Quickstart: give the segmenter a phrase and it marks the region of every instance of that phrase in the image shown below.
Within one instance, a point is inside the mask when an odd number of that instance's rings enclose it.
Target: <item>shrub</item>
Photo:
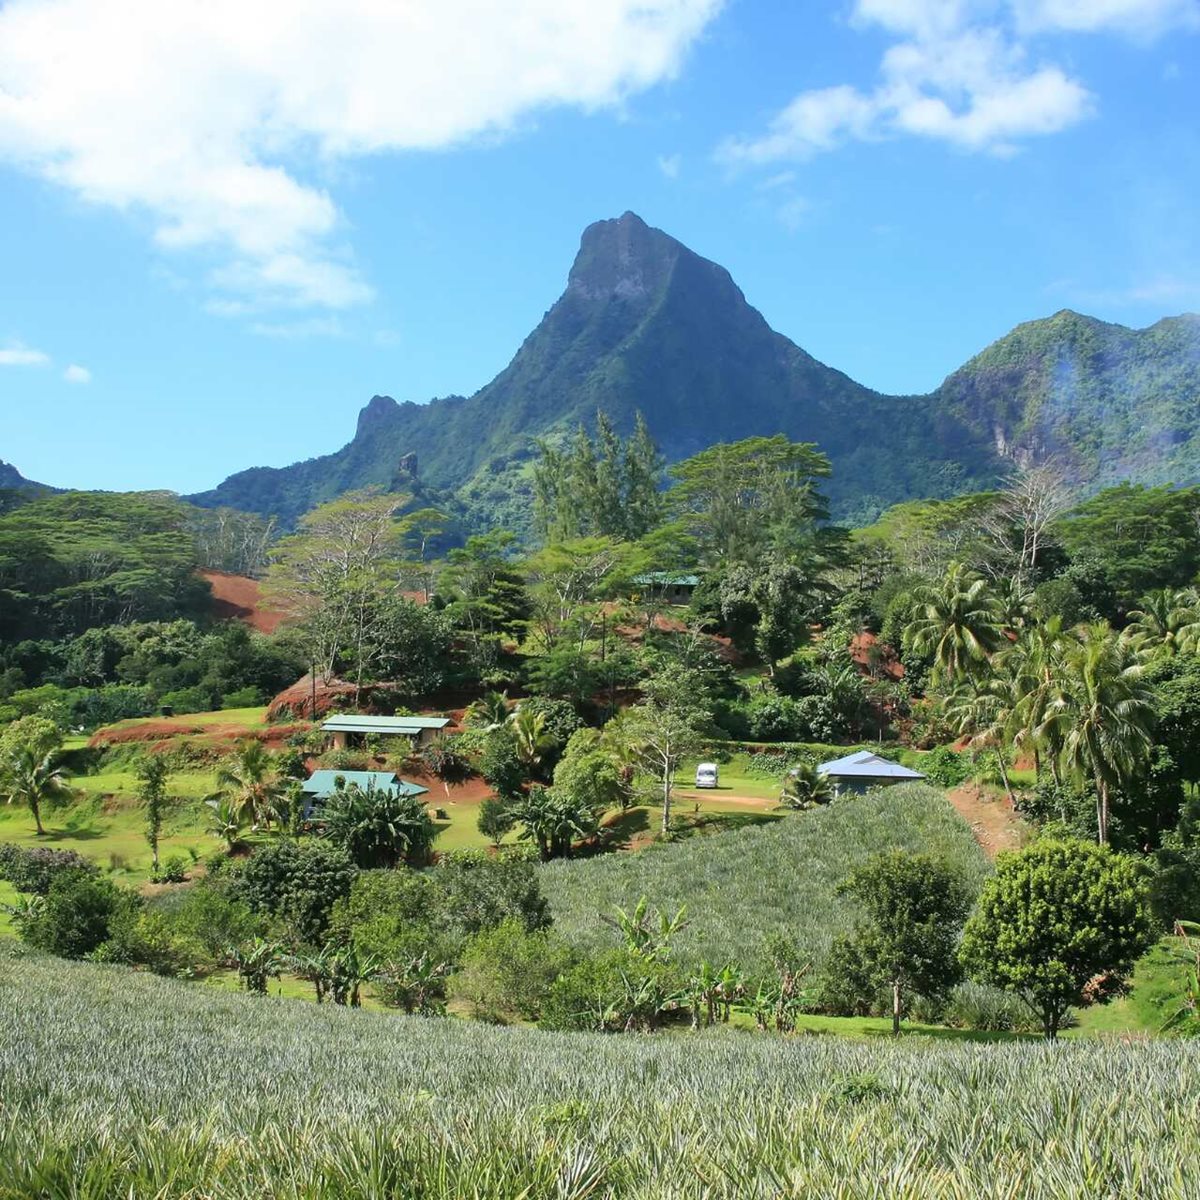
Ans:
[[[224,694],[221,700],[221,709],[235,709],[255,707],[264,703],[263,693],[257,688],[253,686],[248,686]]]
[[[236,894],[254,911],[277,917],[289,925],[300,941],[318,945],[323,938],[334,904],[348,894],[357,872],[346,850],[322,840],[300,842],[282,839],[261,847],[236,870]]]
[[[324,802],[319,814],[327,839],[344,849],[359,868],[394,867],[403,862],[418,866],[428,861],[434,839],[438,832],[421,796],[404,794],[387,787],[377,788],[370,782],[366,788],[353,786],[338,790]]]
[[[649,959],[627,948],[621,948],[581,959],[559,976],[548,990],[542,1003],[542,1027],[547,1029],[604,1032],[617,1032],[652,1029],[660,1022],[666,1002],[679,991],[682,980],[670,964]]]
[[[181,883],[186,881],[193,861],[187,855],[173,854],[166,858],[155,877],[155,882],[162,883]]]
[[[252,911],[246,903],[232,894],[229,886],[216,877],[210,876],[190,887],[167,893],[149,902],[148,909],[167,923],[174,936],[194,948],[193,966],[202,970],[215,968],[223,958],[229,947],[246,943],[265,932],[266,924],[264,917]]]
[[[958,753],[948,747],[940,746],[921,756],[918,769],[926,776],[926,781],[933,785],[946,788],[955,787],[964,782],[971,774],[971,764],[968,756]]]
[[[23,848],[12,844],[0,844],[0,878],[9,882],[19,892],[44,896],[48,893],[55,878],[65,870],[95,875],[98,870],[95,864],[75,851],[54,849],[46,847]]]
[[[450,996],[468,1005],[476,1018],[496,1022],[506,1022],[516,1018],[535,1021],[541,1016],[544,1003],[554,982],[571,964],[571,954],[566,945],[545,930],[530,932],[520,920],[508,918],[493,929],[478,933],[467,943],[459,970],[450,981]]]
[[[55,877],[36,916],[21,922],[20,935],[28,944],[52,954],[67,958],[82,958],[97,950],[110,937],[110,928],[120,915],[140,908],[140,898],[134,893],[120,888],[110,880],[85,871],[73,870],[61,872]]]
[[[497,847],[506,834],[511,831],[515,823],[515,819],[506,803],[496,797],[488,797],[481,802],[477,819],[477,829]]]

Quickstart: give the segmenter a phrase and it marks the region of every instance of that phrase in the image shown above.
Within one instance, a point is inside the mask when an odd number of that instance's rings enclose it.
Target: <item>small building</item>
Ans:
[[[403,779],[391,772],[383,772],[321,769],[314,772],[304,783],[302,789],[306,799],[305,812],[306,817],[337,791],[352,787],[364,790],[388,791],[405,796],[425,795],[429,789]]]
[[[886,759],[869,751],[861,751],[821,764],[817,768],[818,774],[829,779],[833,785],[835,796],[844,792],[863,793],[874,788],[885,787],[898,783],[924,780],[923,774]]]
[[[635,576],[633,582],[644,590],[648,598],[672,605],[689,605],[700,580],[698,575],[694,574],[662,572],[651,572]]]
[[[451,722],[447,717],[348,715],[336,714],[329,717],[321,726],[322,732],[330,735],[333,748],[348,748],[362,746],[366,737],[407,737],[411,739],[415,747],[426,745]]]

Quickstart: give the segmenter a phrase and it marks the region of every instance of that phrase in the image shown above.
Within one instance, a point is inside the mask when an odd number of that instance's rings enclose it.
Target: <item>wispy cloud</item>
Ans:
[[[679,177],[682,164],[682,155],[678,153],[668,155],[660,155],[657,159],[657,165],[661,173],[667,178],[673,180]]]
[[[716,155],[728,165],[760,166],[807,159],[855,140],[864,142],[910,136],[945,142],[964,151],[1010,155],[1028,138],[1058,133],[1091,116],[1096,102],[1089,88],[1060,65],[1037,56],[1035,38],[1044,33],[1122,33],[1143,39],[1198,22],[1200,0],[856,0],[852,12],[853,27],[887,33],[893,40],[882,56],[874,86],[864,89],[846,83],[803,91],[775,116],[763,133],[727,139]]]
[[[350,235],[327,181],[344,160],[386,152],[435,150],[508,133],[528,114],[554,104],[597,110],[676,74],[689,47],[720,8],[723,0],[523,0],[517,8],[468,0],[344,0],[337,5],[299,0],[206,0],[205,4],[138,0],[10,0],[0,7],[0,159],[59,184],[89,202],[148,215],[163,252],[203,252],[216,266],[206,280],[213,295],[256,311],[266,307],[349,308],[373,294],[349,248]]]
[[[92,380],[92,373],[88,368],[75,364],[70,364],[65,369],[63,373],[63,379],[68,383],[84,385],[89,384]]]
[[[256,322],[251,327],[251,331],[260,336],[289,340],[298,340],[316,337],[337,338],[346,336],[344,327],[337,317],[312,317],[290,322]]]
[[[47,366],[51,361],[50,356],[41,351],[27,347],[19,343],[11,343],[5,347],[0,347],[0,366]]]

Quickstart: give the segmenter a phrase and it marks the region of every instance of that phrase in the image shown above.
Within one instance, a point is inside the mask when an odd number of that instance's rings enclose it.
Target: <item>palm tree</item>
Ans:
[[[352,786],[338,789],[323,805],[319,816],[329,840],[344,847],[356,864],[363,869],[393,867],[403,861],[417,866],[428,861],[438,830],[420,796],[403,794],[392,788],[378,788],[371,782],[365,787]]]
[[[480,727],[486,732],[492,732],[502,727],[509,719],[508,692],[491,690],[486,692],[470,706],[470,720],[472,725]]]
[[[1055,701],[1060,727],[1063,731],[1061,752],[1064,765],[1080,782],[1089,782],[1096,788],[1098,841],[1107,843],[1111,790],[1127,782],[1148,752],[1154,713],[1152,693],[1142,680],[1143,668],[1130,648],[1106,624],[1088,626],[1080,642],[1069,646],[1064,660],[1063,694]]]
[[[942,581],[922,587],[915,596],[918,602],[916,614],[903,633],[905,640],[916,653],[932,655],[935,678],[955,681],[975,670],[1001,646],[1003,639],[999,610],[986,580],[970,571],[960,563],[952,563]]]
[[[228,849],[232,851],[239,841],[244,822],[240,808],[226,797],[214,797],[204,801],[211,811],[209,821],[211,831],[225,841]]]
[[[48,751],[41,745],[28,742],[15,745],[0,766],[0,794],[7,804],[24,804],[34,817],[37,836],[43,836],[45,832],[40,816],[42,806],[69,795],[71,790],[65,772],[54,764],[58,754],[57,747]]]
[[[589,836],[597,830],[597,816],[590,808],[567,795],[549,788],[534,787],[511,806],[510,811],[514,819],[523,825],[522,839],[535,842],[543,862],[555,857],[569,857],[573,842],[577,839]]]
[[[243,823],[249,819],[256,827],[260,825],[269,827],[272,819],[277,815],[277,807],[283,791],[283,782],[275,767],[273,757],[261,742],[254,739],[245,739],[239,743],[230,763],[217,774],[218,791],[209,799],[217,801],[227,799],[237,812]]]
[[[1123,632],[1123,636],[1138,652],[1150,657],[1169,657],[1179,653],[1194,653],[1200,646],[1200,599],[1193,588],[1178,589],[1162,588],[1151,592],[1141,599],[1139,608],[1130,612],[1130,623]]]
[[[964,679],[946,698],[944,711],[948,721],[958,734],[967,736],[971,746],[991,748],[995,751],[1002,781],[1009,803],[1013,801],[1013,791],[1007,770],[1006,755],[1018,717],[1021,695],[1014,676],[998,672],[983,679]]]
[[[833,790],[828,777],[820,773],[815,763],[807,762],[801,764],[789,772],[783,782],[780,799],[781,806],[797,810],[806,810],[829,802],[833,797]]]
[[[508,724],[512,731],[518,758],[531,773],[557,745],[557,739],[546,730],[546,714],[523,705],[508,716]]]
[[[997,664],[1006,673],[1012,689],[1019,698],[1013,718],[1013,742],[1016,749],[1027,748],[1033,754],[1036,774],[1040,779],[1042,760],[1048,760],[1056,786],[1061,784],[1061,751],[1064,732],[1063,719],[1065,707],[1061,704],[1064,656],[1075,635],[1064,630],[1061,617],[1055,616],[1040,624],[1023,630],[1021,637],[997,658]]]

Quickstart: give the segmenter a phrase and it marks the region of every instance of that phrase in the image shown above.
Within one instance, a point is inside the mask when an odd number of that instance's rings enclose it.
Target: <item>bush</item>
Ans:
[[[54,880],[60,873],[68,871],[87,874],[99,873],[96,865],[75,851],[54,849],[45,847],[25,848],[6,843],[0,845],[0,879],[6,880],[19,892],[44,896],[48,893]]]
[[[36,948],[61,957],[80,959],[96,951],[110,938],[110,928],[120,915],[140,908],[140,898],[134,893],[120,888],[110,880],[85,871],[73,870],[61,872],[55,877],[37,915],[20,923],[20,934],[23,940]]]
[[[582,959],[559,976],[548,990],[543,1001],[541,1025],[545,1029],[608,1032],[651,1029],[660,1022],[666,1000],[678,992],[682,981],[675,969],[659,961],[653,961],[624,947]]]
[[[193,886],[168,893],[154,899],[147,905],[150,911],[167,923],[174,936],[194,948],[193,966],[200,970],[214,969],[223,959],[229,947],[244,944],[266,932],[264,917],[253,912],[247,904],[233,895],[229,886],[211,875]]]
[[[506,1022],[513,1019],[538,1020],[549,992],[555,981],[571,965],[571,954],[565,944],[544,930],[529,932],[520,920],[508,918],[493,929],[477,934],[467,943],[458,972],[450,980],[450,997],[467,1004],[476,1018],[496,1022]]]
[[[477,819],[477,829],[497,847],[503,838],[514,827],[515,819],[505,802],[494,797],[488,797],[481,802]]]
[[[955,787],[964,782],[971,774],[971,764],[969,758],[942,745],[921,756],[918,769],[926,776],[927,782],[933,785],[946,788]]]
[[[159,871],[155,877],[155,882],[162,883],[181,883],[187,880],[192,861],[187,855],[174,854],[167,857],[161,866]]]
[[[257,687],[249,686],[225,693],[221,700],[221,709],[235,709],[255,707],[264,703],[264,695]]]
[[[1040,1032],[1040,1022],[1030,1008],[1017,997],[998,989],[966,981],[953,990],[941,1009],[941,1020],[950,1027],[982,1031],[1013,1032]]]
[[[212,691],[206,688],[195,686],[164,692],[158,700],[162,706],[172,708],[177,715],[212,711],[217,698]]]
[[[487,734],[481,757],[480,771],[484,779],[503,799],[510,800],[520,795],[526,779],[526,771],[518,756],[514,740],[508,729],[499,729]]]
[[[320,840],[301,842],[283,839],[263,846],[236,870],[236,894],[254,911],[278,917],[291,927],[296,937],[303,942],[318,945],[323,939],[334,904],[349,893],[357,871],[345,849]]]

